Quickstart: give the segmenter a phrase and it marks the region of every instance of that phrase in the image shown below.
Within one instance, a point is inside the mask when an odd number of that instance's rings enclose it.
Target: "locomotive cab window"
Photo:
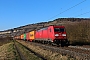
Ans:
[[[66,30],[63,28],[54,28],[54,31],[57,32],[64,32]]]

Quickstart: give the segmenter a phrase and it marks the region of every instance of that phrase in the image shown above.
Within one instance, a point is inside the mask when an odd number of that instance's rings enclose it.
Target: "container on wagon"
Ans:
[[[26,40],[29,41],[30,39],[30,32],[26,33]]]
[[[23,40],[24,36],[24,34],[22,34],[21,36],[20,34],[20,39]]]
[[[35,31],[31,31],[30,34],[30,41],[33,41],[35,38]]]
[[[26,33],[22,34],[24,35],[23,40],[26,40]]]

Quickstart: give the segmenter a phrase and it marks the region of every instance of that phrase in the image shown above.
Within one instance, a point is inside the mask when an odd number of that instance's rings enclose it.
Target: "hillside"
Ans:
[[[45,22],[41,22],[33,24],[29,24],[27,25],[14,28],[3,31],[0,31],[1,35],[0,33],[0,37],[4,36],[2,37],[11,36],[17,36],[22,34],[33,30],[37,30],[41,28],[46,27],[52,25],[64,25],[64,26],[68,24],[72,24],[70,25],[83,21],[89,21],[90,19],[88,18],[58,18],[52,21]]]

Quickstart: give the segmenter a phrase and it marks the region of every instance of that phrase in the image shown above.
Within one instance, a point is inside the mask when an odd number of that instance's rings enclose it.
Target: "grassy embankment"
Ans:
[[[28,50],[20,44],[16,42],[16,43],[19,47],[20,52],[23,53],[23,57],[24,56],[26,60],[40,60],[42,59],[38,57]]]
[[[20,59],[14,45],[14,42],[10,42],[6,44],[4,44],[1,46],[0,47],[0,60],[18,60],[16,59],[20,60]]]
[[[20,58],[19,54],[18,54],[14,44],[14,41],[10,41],[6,43],[4,42],[5,43],[1,46],[0,47],[0,60],[20,60]],[[20,51],[27,60],[42,60],[39,58],[35,55],[29,51],[21,45],[20,44],[16,42],[17,46],[19,46],[19,49]]]
[[[31,44],[26,43],[28,42],[22,41],[19,40],[18,42],[19,42],[31,49],[35,52],[43,56],[48,60],[75,60],[75,59],[66,55],[60,55],[62,54],[55,52],[50,51],[52,50],[45,49],[38,46]]]

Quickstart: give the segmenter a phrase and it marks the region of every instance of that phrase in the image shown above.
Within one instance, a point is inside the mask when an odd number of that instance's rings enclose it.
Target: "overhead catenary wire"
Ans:
[[[77,17],[83,15],[90,13],[90,11],[83,13],[76,16],[74,17]]]
[[[69,10],[85,2],[87,0],[84,0],[75,5],[65,10],[54,16],[48,19],[49,20],[63,13],[64,13]]]

